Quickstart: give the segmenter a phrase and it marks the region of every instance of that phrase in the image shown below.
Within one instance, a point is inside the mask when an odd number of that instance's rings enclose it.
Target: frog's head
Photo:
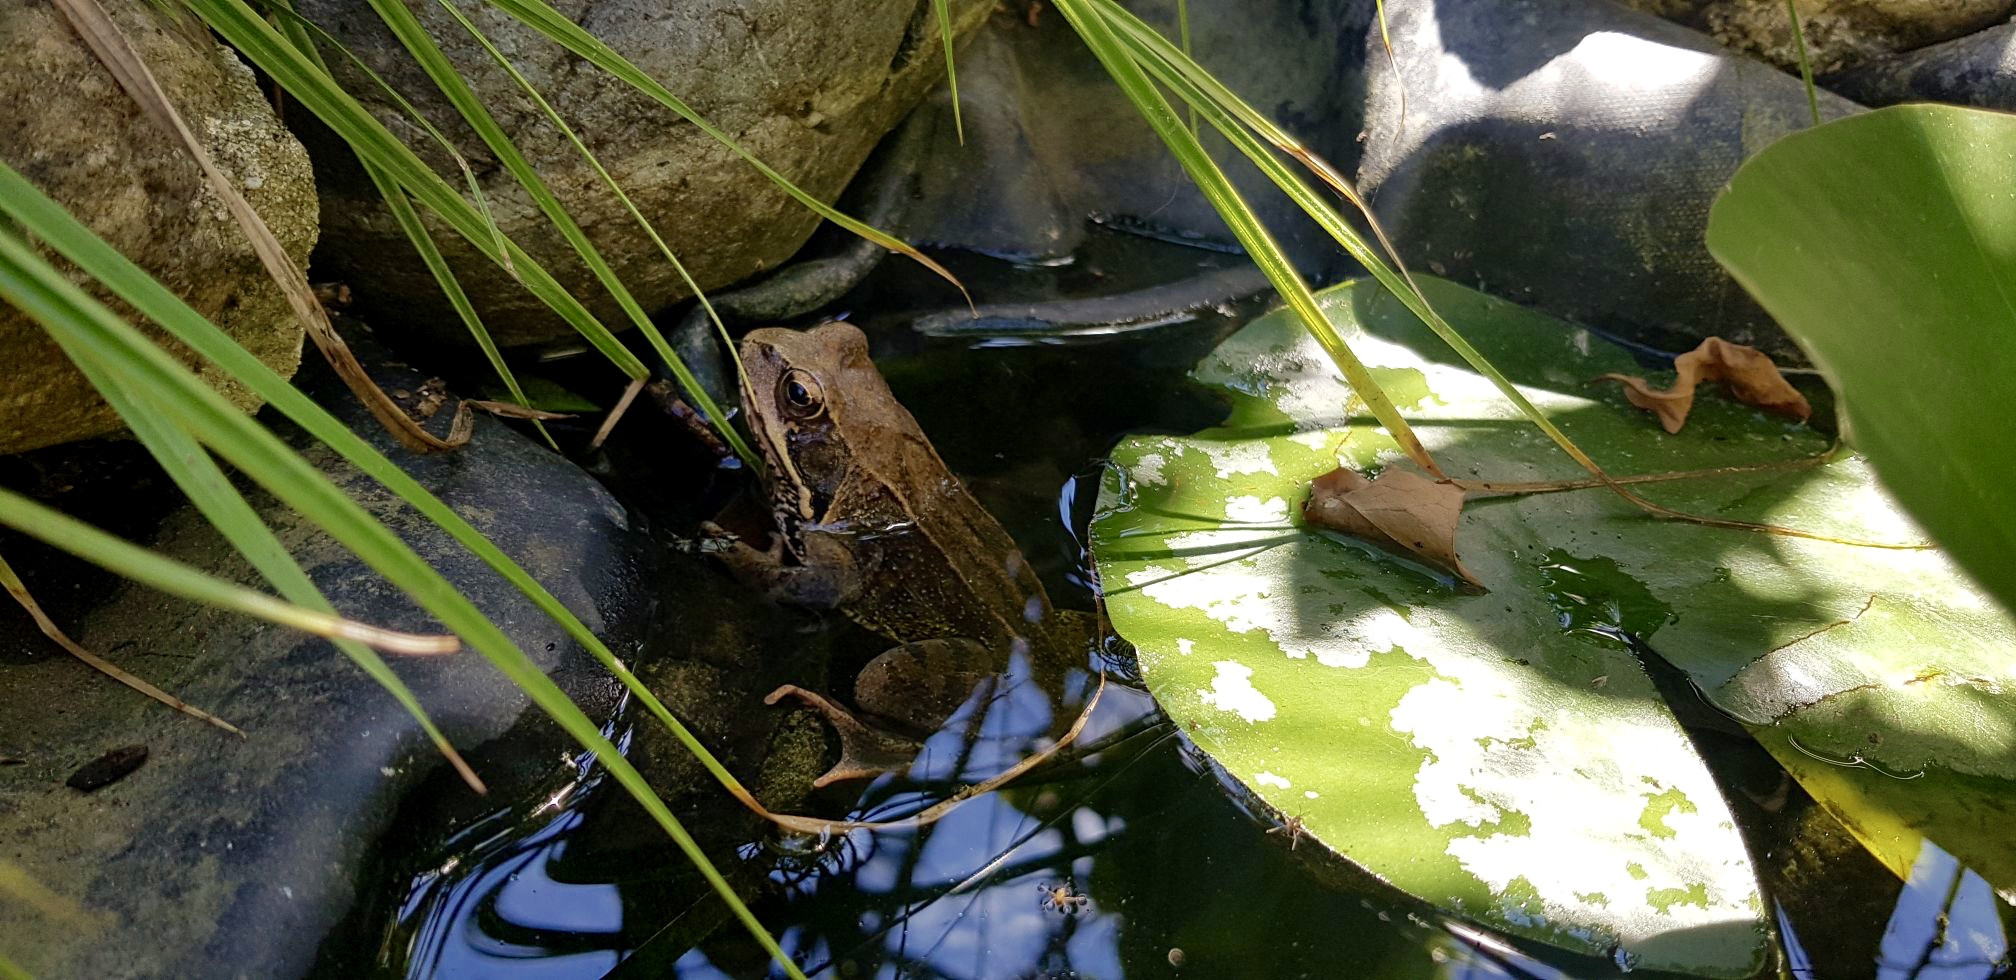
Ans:
[[[833,320],[807,331],[773,328],[754,330],[741,341],[740,352],[747,378],[741,402],[757,446],[768,469],[771,489],[780,514],[809,522],[821,521],[842,479],[862,454],[876,452],[873,442],[895,425],[914,425],[873,365],[865,336],[853,325]]]

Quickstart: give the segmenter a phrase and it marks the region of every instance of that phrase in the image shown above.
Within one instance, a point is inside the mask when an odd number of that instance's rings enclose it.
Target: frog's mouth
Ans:
[[[814,492],[797,468],[786,447],[789,432],[755,409],[753,390],[758,390],[754,377],[744,381],[743,411],[765,468],[762,478],[768,485],[769,495],[780,519],[787,515],[794,515],[797,521],[813,521],[818,513]]]

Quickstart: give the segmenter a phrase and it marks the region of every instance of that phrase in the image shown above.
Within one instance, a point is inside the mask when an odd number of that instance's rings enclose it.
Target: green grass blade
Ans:
[[[333,615],[304,608],[234,584],[122,540],[11,491],[0,488],[0,523],[158,591],[319,636],[356,635],[366,632],[354,628],[360,625]],[[24,288],[26,272],[0,255],[0,294],[17,305],[36,302]],[[0,234],[0,252],[28,252],[25,243],[11,234]],[[34,316],[38,311],[22,306]]]
[[[353,68],[372,83],[389,102],[400,110],[404,118],[428,137],[458,169],[468,190],[470,202],[485,225],[489,239],[498,253],[508,255],[506,238],[491,209],[488,196],[465,155],[424,114],[359,56],[326,30],[301,16],[284,0],[268,0],[268,8],[279,22],[280,31],[303,57],[325,76],[329,74],[326,61],[321,57],[318,41],[343,55]],[[397,182],[381,171],[373,186],[382,178],[396,186]],[[371,170],[379,169],[360,155],[360,164]]]
[[[1822,122],[1820,111],[1817,102],[1817,92],[1809,56],[1803,35],[1803,29],[1799,18],[1795,0],[1786,0],[1786,8],[1791,33],[1795,46],[1796,58],[1808,103],[1812,125],[1819,126]]]
[[[0,980],[32,980],[31,975],[4,956],[0,956]]]
[[[501,237],[488,217],[466,201],[325,73],[317,62],[298,49],[241,0],[184,0],[211,28],[345,141],[364,160],[378,167],[567,322],[631,379],[648,378],[649,369],[533,258],[508,237]]]
[[[126,259],[11,169],[0,163],[0,213],[10,216],[150,318],[172,336],[219,367],[296,424],[442,528],[511,583],[587,649],[690,749],[716,779],[732,792],[746,797],[749,793],[569,609],[471,525],[383,455]]]
[[[557,197],[457,71],[403,0],[366,0],[415,61],[511,175],[637,328],[650,338],[687,395],[744,463],[755,467],[758,458],[672,348],[666,343],[634,296]]]
[[[1182,123],[1098,9],[1088,0],[1056,0],[1055,4],[1160,137],[1289,306],[1336,363],[1353,390],[1413,461],[1432,474],[1442,475],[1392,401],[1322,313],[1315,298],[1274,239],[1191,132]]]
[[[309,609],[334,615],[335,609],[194,437],[169,420],[173,417],[163,407],[149,404],[117,378],[86,358],[72,360],[169,476],[210,523],[284,599]],[[428,738],[473,789],[484,793],[484,784],[443,734],[405,682],[372,649],[353,640],[332,637],[332,643],[384,689],[417,721]],[[49,333],[61,345],[65,338],[63,330]]]
[[[82,354],[117,370],[130,385],[176,395],[178,419],[192,434],[352,550],[495,664],[575,739],[595,753],[611,774],[669,834],[763,947],[794,977],[802,976],[644,780],[555,684],[426,562],[292,452],[123,321],[66,283],[48,285],[82,313],[71,322]],[[513,584],[610,669],[729,790],[747,799],[749,794],[561,602],[436,497],[101,240],[14,171],[0,163],[0,209],[199,354],[208,359],[438,525]],[[29,252],[16,260],[25,265],[47,264]]]
[[[571,126],[478,26],[448,0],[437,0],[442,8],[475,39],[571,144],[652,241],[696,299],[713,324],[740,376],[744,377],[735,343],[705,292],[647,218]],[[689,390],[698,390],[687,367],[650,319],[640,321],[637,326],[663,360]],[[698,403],[723,434],[732,436],[729,442],[746,464],[760,470],[761,458],[750,452],[703,390]]]
[[[1176,7],[1180,47],[1185,57],[1194,60],[1194,48],[1187,0],[1177,0]],[[1187,119],[1188,125],[1193,134],[1199,132],[1197,109],[1190,105],[1187,109]]]
[[[513,402],[521,406],[529,406],[529,400],[473,305],[440,252],[432,236],[404,191],[383,171],[367,162],[363,166],[395,220],[425,264],[494,371],[505,386]],[[533,425],[550,448],[558,452],[558,445],[541,422],[534,420]]]
[[[404,190],[384,170],[361,156],[359,161],[397,223],[441,289],[513,399],[520,405],[530,405],[519,383],[478,314]],[[496,225],[480,183],[464,156],[416,108],[357,56],[322,29],[296,14],[291,8],[281,8],[280,29],[298,51],[326,75],[327,67],[314,43],[317,37],[347,56],[355,67],[374,83],[405,112],[409,119],[436,142],[461,170],[476,208],[490,230],[492,240],[502,250],[503,232]],[[544,423],[533,419],[532,426],[554,452],[560,450]]]
[[[950,0],[933,0],[943,47],[949,92],[951,99],[956,132],[959,144],[964,145],[962,112],[959,98],[954,59],[954,31],[950,8]]]
[[[1110,0],[1092,0],[1146,69],[1204,117],[1355,259],[1469,365],[1491,381],[1512,404],[1575,461],[1594,472],[1601,468],[1434,310],[1403,269],[1388,263],[1366,238],[1322,194],[1252,134],[1258,132],[1276,147],[1287,147],[1300,160],[1325,169],[1327,165],[1302,149],[1298,142],[1169,44],[1168,40]],[[1339,188],[1356,201],[1347,181]],[[1334,182],[1343,179],[1332,170],[1329,175]]]
[[[1138,56],[1148,56],[1184,78],[1202,98],[1235,117],[1267,142],[1288,153],[1323,178],[1325,182],[1362,210],[1367,210],[1348,179],[1320,157],[1312,153],[1297,139],[1254,108],[1195,61],[1186,50],[1173,45],[1157,31],[1113,0],[1094,0],[1096,6]]]
[[[726,147],[809,210],[860,237],[917,261],[966,294],[963,284],[945,268],[900,239],[845,214],[815,198],[769,166],[681,100],[667,88],[599,39],[538,0],[490,0],[491,3],[574,53],[654,99]]]

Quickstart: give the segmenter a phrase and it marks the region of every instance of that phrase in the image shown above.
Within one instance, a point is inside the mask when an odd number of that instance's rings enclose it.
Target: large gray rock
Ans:
[[[1706,251],[1703,238],[1710,204],[1735,169],[1751,154],[1811,120],[1800,81],[1769,66],[1725,52],[1703,35],[1635,11],[1591,0],[1408,0],[1386,5],[1401,78],[1374,69],[1360,186],[1411,266],[1638,341],[1673,349],[1689,349],[1704,336],[1716,335],[1796,357],[1796,348]],[[1856,112],[1852,103],[1822,92],[1823,118]]]
[[[879,139],[944,73],[944,60],[932,0],[873,0],[827,6],[772,0],[571,0],[556,7],[620,51],[769,165],[821,199],[832,200]],[[569,121],[705,289],[720,287],[776,265],[797,250],[819,220],[707,134],[489,6],[468,13]],[[689,294],[673,268],[578,154],[471,38],[432,3],[412,8],[640,302],[652,312]],[[326,222],[317,273],[352,283],[360,310],[379,322],[466,344],[466,333],[345,147],[317,126],[302,132],[315,149]],[[297,9],[331,31],[450,136],[479,176],[497,222],[615,330],[629,327],[627,318],[361,0],[308,0]],[[571,328],[451,232],[439,239],[495,337],[508,346],[572,335]],[[340,81],[458,187],[463,180],[446,155],[346,61],[331,59]],[[988,14],[993,0],[953,0],[955,23],[968,32]]]
[[[919,301],[944,307],[915,320],[916,329],[939,335],[1004,336],[1038,331],[1103,333],[1118,325],[1179,322],[1268,288],[1212,206],[1064,18],[1040,4],[998,10],[957,60],[965,142],[957,142],[950,93],[941,86],[884,142],[842,199],[852,212],[919,245],[972,252],[1021,266],[1013,276],[975,276],[971,306],[951,285],[932,278],[914,292]],[[1191,6],[1195,57],[1233,91],[1290,130],[1307,149],[1348,172],[1355,166],[1364,98],[1364,36],[1373,19],[1374,0],[1258,0],[1252,3]],[[828,227],[785,268],[743,288],[711,295],[712,306],[731,326],[776,324],[833,306],[887,254]],[[1350,265],[1337,244],[1207,126],[1201,139],[1306,277],[1327,280]],[[695,305],[674,334],[681,356],[717,401],[732,401],[732,377],[709,320]],[[1140,0],[1128,8],[1168,37],[1178,36],[1174,1]],[[1129,234],[1197,247],[1166,249],[1150,260]]]
[[[917,240],[1045,265],[1068,259],[1082,245],[1093,221],[1181,241],[1232,246],[1232,235],[1168,149],[1060,15],[1046,13],[1032,26],[1019,19],[996,18],[960,62],[960,88],[965,110],[966,146],[939,139],[919,167],[919,198],[905,227]],[[1363,39],[1375,13],[1371,0],[1292,2],[1190,3],[1195,59],[1235,92],[1348,174],[1355,164],[1365,91]],[[1204,143],[1278,236],[1314,271],[1337,264],[1338,248],[1205,124]],[[1175,2],[1148,0],[1127,6],[1170,38],[1177,37]],[[943,106],[936,103],[940,135],[952,129]]]
[[[392,660],[393,667],[490,786],[482,799],[461,784],[395,700],[326,642],[101,578],[44,575],[34,583],[80,643],[246,730],[243,740],[164,708],[99,675],[46,643],[12,604],[0,611],[0,757],[16,764],[0,766],[0,858],[90,913],[90,930],[58,922],[16,902],[0,902],[0,951],[39,977],[286,977],[307,974],[322,943],[372,881],[360,879],[385,839],[436,833],[530,796],[547,794],[575,772],[560,762],[574,745],[482,656],[470,650],[439,658]],[[599,483],[560,457],[492,420],[479,419],[472,443],[455,454],[418,457],[389,448],[387,453],[511,554],[624,656],[635,654],[652,605],[655,552]],[[322,449],[306,453],[456,585],[599,722],[617,703],[615,682],[523,597],[440,532]],[[367,622],[424,632],[439,629],[426,614],[319,531],[261,494],[258,507],[339,610]],[[181,506],[153,534],[151,546],[209,572],[250,581],[249,569],[190,508]],[[63,785],[72,772],[107,749],[146,744],[151,758],[133,774],[88,796]],[[0,543],[21,568],[49,565],[11,539]],[[317,381],[335,404],[355,405],[340,385]],[[419,379],[379,373],[387,388],[415,388]],[[427,822],[402,825],[399,815],[433,814]],[[128,516],[115,512],[97,516],[121,525]],[[350,407],[351,425],[371,424]]]
[[[274,369],[290,375],[299,361],[302,331],[223,204],[179,145],[146,118],[51,4],[35,0],[0,0],[0,105],[0,157]],[[247,67],[199,31],[173,28],[153,6],[140,0],[103,0],[104,6],[132,42],[222,171],[239,187],[297,263],[304,263],[316,237],[317,203],[306,153],[275,119]],[[114,414],[33,320],[0,304],[0,455],[105,434],[122,428]],[[243,408],[255,409],[259,401],[206,365],[198,370]]]
[[[1871,106],[1884,106],[1913,101],[1931,101],[2016,111],[2016,24],[2005,24],[1952,41],[1887,58],[1876,60],[1825,80],[1830,89]]]
[[[1963,36],[2008,17],[2016,5],[2012,0],[1798,0],[1799,18],[1807,62],[1818,72],[1829,72],[1858,65],[1869,59]],[[1762,58],[1789,70],[1796,69],[1800,55],[1784,0],[1623,0],[1628,5],[1702,29],[1729,48]]]

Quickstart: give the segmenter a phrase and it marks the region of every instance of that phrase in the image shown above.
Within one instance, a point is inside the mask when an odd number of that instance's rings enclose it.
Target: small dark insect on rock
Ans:
[[[69,787],[87,793],[100,789],[125,777],[139,768],[148,759],[148,748],[144,745],[135,744],[113,749],[77,770],[66,782]]]

